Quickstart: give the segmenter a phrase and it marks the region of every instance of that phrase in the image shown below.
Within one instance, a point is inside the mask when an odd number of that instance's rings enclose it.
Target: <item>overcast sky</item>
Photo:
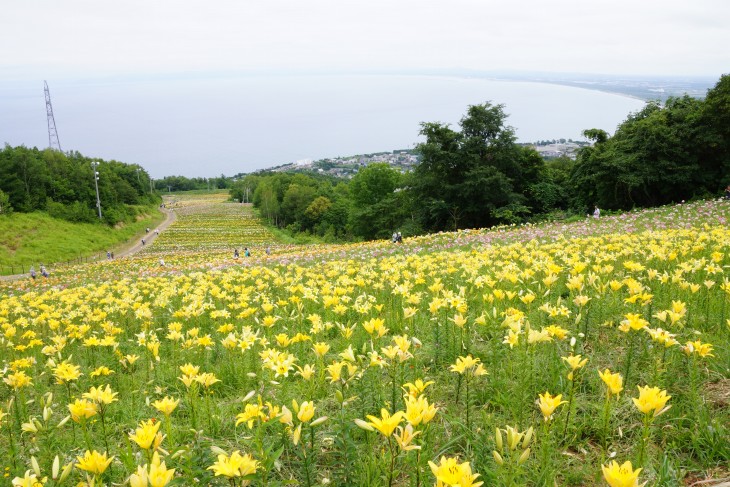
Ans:
[[[490,70],[533,70],[626,74],[718,75],[730,67],[730,3],[726,0],[462,0],[282,0],[172,1],[129,0],[114,2],[94,0],[35,0],[4,2],[0,24],[0,61],[4,77],[41,75],[47,77],[155,73],[238,69],[387,68],[466,68]]]
[[[141,0],[105,1],[95,0],[4,1],[0,17],[0,97],[13,97],[18,86],[48,79],[53,84],[99,80],[139,80],[265,72],[385,72],[464,69],[497,72],[563,72],[650,76],[665,75],[717,77],[730,69],[730,1],[726,0],[337,0],[259,0],[163,1]],[[0,112],[0,120],[9,116]]]
[[[730,3],[726,0],[326,0],[278,0],[172,1],[129,0],[114,2],[94,0],[37,0],[4,2],[0,19],[0,60],[3,78],[41,76],[48,78],[110,74],[139,75],[185,71],[270,69],[283,70],[305,69],[464,68],[488,70],[517,70],[631,74],[718,75],[730,69]]]

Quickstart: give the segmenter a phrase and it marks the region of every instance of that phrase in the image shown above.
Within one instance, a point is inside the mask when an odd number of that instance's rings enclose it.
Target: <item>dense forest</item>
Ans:
[[[620,124],[612,136],[600,129],[586,129],[584,135],[594,143],[580,150],[576,160],[561,158],[544,161],[534,149],[517,144],[514,130],[506,124],[505,106],[488,103],[469,107],[457,130],[440,123],[422,122],[420,133],[426,140],[417,146],[422,161],[414,170],[404,174],[385,164],[375,163],[362,168],[351,180],[338,180],[317,175],[264,172],[250,174],[230,185],[231,197],[239,201],[249,199],[270,222],[295,234],[302,233],[321,236],[327,240],[384,238],[397,231],[409,234],[533,221],[555,215],[584,215],[596,205],[605,210],[621,210],[662,205],[683,200],[716,196],[730,183],[730,76],[724,74],[703,100],[689,97],[669,98],[664,104],[650,103]]]
[[[149,175],[144,169],[137,165],[88,158],[76,152],[63,153],[56,150],[5,146],[0,152],[0,214],[6,214],[12,211],[22,212],[45,211],[54,217],[74,222],[99,222],[95,183],[97,179],[102,212],[102,222],[111,225],[132,220],[137,214],[141,205],[149,205],[160,201],[159,195],[154,193]],[[95,169],[91,162],[98,162]]]

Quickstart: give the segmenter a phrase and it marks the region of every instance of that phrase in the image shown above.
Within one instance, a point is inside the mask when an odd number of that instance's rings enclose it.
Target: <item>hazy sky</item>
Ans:
[[[718,75],[730,67],[730,3],[726,0],[490,0],[282,0],[172,1],[129,0],[115,2],[92,0],[4,1],[0,23],[0,48],[3,77],[43,76],[47,78],[109,74],[143,74],[172,72],[267,68],[280,70],[322,68],[468,68],[490,70],[532,70],[628,74]]]
[[[55,107],[63,103],[58,97],[67,87],[112,82],[122,91],[126,83],[211,77],[244,76],[248,73],[369,72],[464,69],[490,71],[570,72],[652,76],[667,75],[718,77],[730,68],[730,0],[367,0],[259,0],[164,1],[34,0],[4,2],[0,15],[0,103],[36,93],[44,78],[49,81]],[[14,133],[11,140],[0,131],[0,143],[43,145],[43,137]],[[27,115],[7,112],[21,105],[7,103],[0,113],[0,130],[6,130],[10,119]],[[63,127],[71,125],[68,111],[56,114],[62,145],[64,140]],[[85,143],[66,135],[68,149],[84,151]],[[108,100],[101,98],[95,100],[101,114]],[[45,137],[45,113],[41,113],[41,134]],[[114,146],[109,146],[103,156],[114,157]],[[144,124],[144,113],[136,123]]]

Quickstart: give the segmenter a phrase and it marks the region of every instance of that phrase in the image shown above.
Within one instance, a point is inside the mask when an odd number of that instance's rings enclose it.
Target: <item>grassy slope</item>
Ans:
[[[73,223],[53,218],[46,214],[38,212],[28,214],[16,213],[0,218],[0,274],[9,274],[11,265],[17,267],[22,264],[27,268],[30,263],[54,263],[105,252],[108,248],[113,250],[136,235],[144,232],[145,227],[154,227],[165,218],[154,206],[150,206],[143,219],[119,228],[110,228],[104,225]]]

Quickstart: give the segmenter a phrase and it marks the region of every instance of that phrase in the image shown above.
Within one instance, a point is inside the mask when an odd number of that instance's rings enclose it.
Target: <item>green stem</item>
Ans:
[[[433,327],[434,331],[434,363],[438,364],[439,360],[439,352],[441,348],[440,339],[440,330],[439,321],[438,318],[435,322],[435,326]]]
[[[699,425],[699,416],[700,418],[699,410],[701,403],[701,401],[698,390],[698,370],[696,357],[695,358],[694,352],[688,360],[690,371],[690,383],[692,403],[693,405],[692,410],[695,420],[695,424]]]
[[[663,346],[662,354],[660,356],[656,362],[655,360],[655,366],[653,378],[653,382],[656,384],[662,384],[661,380],[662,378],[663,367],[666,354],[667,347]]]
[[[466,405],[465,403],[466,411],[466,416],[467,432],[471,432],[470,421],[470,397],[469,380],[468,371],[465,378],[466,400]]]
[[[213,429],[213,422],[210,404],[210,395],[208,390],[207,389],[203,391],[205,395],[206,410],[208,418],[209,429],[211,435],[214,435],[215,433]]]
[[[391,376],[391,414],[394,414],[396,410],[396,404],[397,392],[396,388],[397,368],[397,364],[392,365]]]
[[[191,385],[189,389],[189,397],[191,413],[191,419],[193,427],[193,428],[197,430],[197,418],[195,404],[195,399],[193,386]]]
[[[174,449],[174,443],[172,433],[171,424],[171,420],[169,415],[165,415],[165,428],[171,449]]]
[[[310,432],[310,449],[312,450],[312,454],[314,454],[314,450],[315,436],[314,429],[311,425],[309,426]]]
[[[511,487],[513,483],[513,471],[512,466],[510,463],[507,468],[507,477],[505,483],[506,487]]]
[[[103,405],[100,405],[100,414],[103,434],[106,454],[108,455],[109,453],[108,441],[107,436],[105,424],[105,409]]]
[[[388,478],[388,487],[392,487],[393,478],[393,474],[395,463],[396,456],[394,451],[393,450],[392,440],[391,437],[388,437],[388,443],[391,456],[391,460]]]
[[[633,356],[634,352],[635,340],[635,333],[631,329],[628,333],[630,334],[629,341],[629,349],[627,353],[626,365],[624,374],[626,387],[628,388],[630,384],[630,378],[629,374],[630,374]]]
[[[310,471],[309,464],[309,455],[307,455],[306,448],[304,447],[305,443],[304,441],[302,444],[304,452],[305,473],[306,479],[306,483],[307,487],[311,487]]]
[[[92,452],[92,447],[89,435],[86,423],[86,421],[82,419],[81,423],[83,436],[88,450]]]
[[[646,449],[647,448],[650,435],[650,430],[651,418],[650,414],[645,414],[643,423],[642,438],[640,445],[639,459],[638,466],[643,466],[644,464]]]
[[[604,455],[606,454],[608,449],[607,447],[609,430],[610,412],[610,403],[611,397],[610,392],[607,391],[603,414],[604,418],[603,431],[603,445]]]
[[[69,405],[71,402],[70,382],[66,381],[65,383],[67,392],[67,401]],[[73,441],[75,442],[76,439],[75,434],[75,422],[71,420],[72,431]]]
[[[542,448],[541,469],[541,476],[544,476],[545,481],[542,485],[551,485],[548,481],[551,474],[550,472],[551,468],[550,454],[551,446],[551,435],[550,437],[551,429],[551,423],[549,420],[543,422]]]
[[[470,332],[469,323],[465,324],[466,331],[465,336],[466,334],[466,339],[463,338],[464,334],[464,330],[462,328],[462,343],[465,355],[469,353],[470,336]]]
[[[16,455],[14,439],[11,425],[9,420],[7,426],[10,445],[10,455],[12,459],[13,468],[17,470],[17,455]]]
[[[573,378],[571,381],[571,386],[569,399],[568,406],[568,412],[566,418],[563,435],[564,439],[567,438],[567,432],[571,415],[574,396],[575,385],[577,378],[577,370],[573,372]]]

